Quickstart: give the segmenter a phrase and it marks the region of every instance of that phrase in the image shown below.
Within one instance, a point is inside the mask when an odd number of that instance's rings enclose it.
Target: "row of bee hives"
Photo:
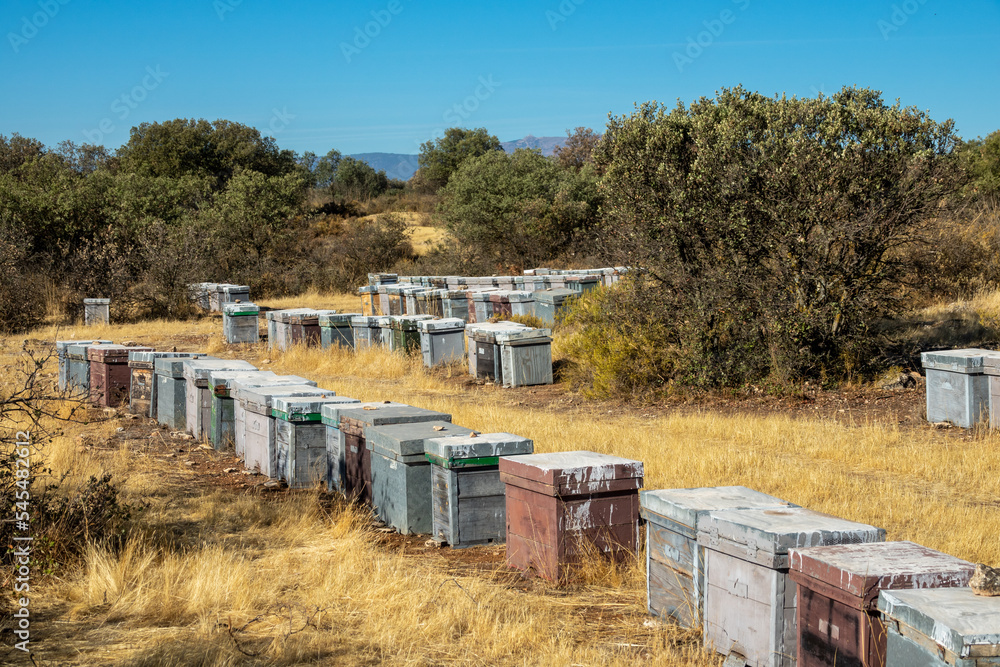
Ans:
[[[84,393],[97,405],[112,406],[127,400],[132,411],[210,442],[218,449],[234,449],[248,467],[297,488],[323,483],[329,490],[368,503],[383,521],[403,534],[425,534],[457,548],[505,542],[508,565],[558,581],[584,553],[598,552],[617,559],[639,554],[645,541],[648,612],[701,632],[707,648],[726,655],[728,665],[988,665],[1000,662],[1000,598],[978,596],[969,585],[975,566],[961,559],[909,542],[886,542],[883,529],[816,512],[744,487],[643,490],[643,462],[586,451],[535,453],[532,440],[509,433],[481,433],[452,423],[451,415],[397,402],[362,403],[302,377],[275,375],[238,360],[114,345],[106,341],[60,341],[60,382],[69,392]]]

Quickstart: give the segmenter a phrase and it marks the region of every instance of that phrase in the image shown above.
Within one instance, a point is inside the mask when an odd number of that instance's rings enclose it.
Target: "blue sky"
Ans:
[[[385,0],[346,3],[249,0],[182,0],[172,3],[70,0],[6,0],[0,8],[0,64],[5,89],[0,108],[0,134],[21,133],[53,146],[64,139],[119,147],[134,124],[178,118],[223,118],[252,125],[291,150],[417,153],[420,144],[451,126],[485,127],[502,140],[559,135],[578,125],[602,130],[609,114],[626,114],[643,101],[686,102],[736,84],[764,93],[814,96],[854,84],[883,90],[884,98],[929,111],[936,120],[954,119],[960,134],[968,139],[1000,129],[1000,5],[997,1],[879,0],[817,3],[753,0],[711,0],[707,2],[605,2],[597,0],[550,0],[486,3]]]

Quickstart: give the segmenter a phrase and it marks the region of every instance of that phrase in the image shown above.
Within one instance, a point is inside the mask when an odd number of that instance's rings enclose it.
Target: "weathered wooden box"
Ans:
[[[372,316],[377,314],[381,314],[381,310],[378,304],[379,287],[376,285],[368,285],[357,288],[362,304],[362,315],[367,316]]]
[[[268,386],[281,383],[276,380],[279,376],[271,371],[248,370],[240,371],[213,371],[209,373],[208,385],[211,407],[207,426],[208,439],[216,450],[224,451],[230,448],[236,449],[235,408],[235,401],[232,397],[232,386],[237,382],[242,382],[246,386]],[[316,384],[295,376],[286,376],[294,379],[285,384]]]
[[[190,358],[198,353],[143,351],[130,351],[128,364],[130,369],[129,411],[135,414],[156,419],[158,406],[157,385],[155,373],[155,360],[159,358],[172,358],[179,359]]]
[[[371,503],[373,499],[372,488],[372,460],[371,451],[367,446],[365,432],[368,427],[416,422],[435,421],[451,422],[451,415],[406,405],[369,403],[347,410],[340,410],[338,418],[338,442],[335,454],[338,471],[333,477],[335,483],[339,482],[340,489],[349,498],[356,498]]]
[[[210,294],[216,288],[214,283],[203,282],[201,283],[193,283],[188,285],[188,292],[189,300],[204,310],[210,310],[211,300]]]
[[[989,379],[984,373],[984,358],[998,353],[981,349],[962,349],[921,353],[922,364],[926,374],[926,395],[927,419],[931,422],[950,422],[962,428],[971,428],[975,423],[988,419],[990,394]]]
[[[417,322],[420,339],[420,349],[424,364],[428,368],[462,359],[465,354],[465,322],[457,318],[425,320]]]
[[[467,290],[446,290],[442,298],[442,317],[447,318],[457,318],[467,322],[469,312]]]
[[[886,667],[983,667],[1000,665],[1000,597],[984,597],[975,595],[969,587],[909,590],[882,590],[877,606],[888,626]]]
[[[491,296],[494,290],[478,291],[472,293],[470,305],[470,313],[475,312],[475,321],[479,323],[486,323],[494,314],[494,305],[491,299]]]
[[[277,375],[269,371],[260,371],[245,377],[231,377],[243,372],[222,372],[214,373],[211,379],[213,392],[213,423],[224,441],[227,427],[225,420],[230,409],[232,416],[232,434],[234,450],[238,458],[245,459],[246,445],[246,411],[239,399],[241,392],[260,387],[299,386],[316,387],[316,382],[294,375]],[[220,414],[216,425],[216,410]],[[215,408],[217,399],[219,407]]]
[[[512,310],[509,296],[510,290],[500,290],[490,293],[489,298],[493,316],[501,319],[505,319],[512,316]]]
[[[256,344],[259,339],[259,307],[252,303],[225,303],[223,307],[223,334],[225,341],[229,344]]]
[[[528,328],[521,324],[512,322],[498,322],[496,323],[475,323],[466,326],[466,333],[470,374],[476,378],[498,382],[502,382],[502,358],[496,339],[497,333],[519,331]]]
[[[110,299],[98,298],[89,298],[83,300],[84,304],[84,322],[86,326],[102,324],[108,324],[110,320]]]
[[[328,490],[332,492],[337,491],[346,495],[345,481],[346,477],[346,440],[342,436],[340,430],[340,413],[346,407],[338,404],[324,404],[321,409],[321,420],[326,428],[327,468],[326,478]],[[377,409],[387,407],[409,407],[404,404],[386,401],[382,402],[364,402],[347,406],[353,409]]]
[[[184,430],[187,426],[186,410],[187,400],[187,383],[183,373],[184,362],[193,359],[217,359],[213,355],[193,354],[189,357],[169,357],[157,358],[154,363],[154,369],[156,386],[157,416],[158,422],[176,430]]]
[[[270,416],[274,417],[276,471],[280,477],[286,481],[290,488],[307,488],[326,481],[327,467],[326,427],[321,420],[321,408],[327,404],[349,405],[361,403],[356,399],[340,396],[331,395],[323,397],[274,397]]]
[[[499,472],[499,457],[533,453],[533,441],[507,433],[492,433],[464,437],[431,438],[425,442],[425,455],[431,466],[432,518],[432,537],[457,548],[504,542],[506,534],[506,500]]]
[[[351,321],[352,332],[354,337],[355,350],[361,350],[381,346],[381,329],[380,322],[381,316],[374,316],[372,317],[354,317]]]
[[[1000,352],[996,352],[983,356],[984,366],[984,373],[987,377],[988,389],[988,408],[989,424],[991,428],[1000,428]]]
[[[555,323],[566,301],[571,298],[579,295],[579,293],[565,288],[558,287],[537,291],[533,293],[534,303],[534,315],[540,319],[544,325],[552,327]]]
[[[235,400],[239,401],[244,422],[244,466],[251,471],[255,469],[269,478],[278,478],[279,474],[275,438],[275,419],[271,413],[274,400],[279,397],[318,397],[335,396],[335,392],[308,385],[284,385],[253,387],[243,387],[238,384],[234,388]]]
[[[421,350],[421,339],[418,327],[419,322],[432,319],[431,315],[408,315],[390,318],[391,339],[389,347],[391,351],[408,354]]]
[[[391,325],[392,318],[401,316],[380,316],[377,318],[378,330],[371,333],[371,347],[390,349],[392,344],[393,336]]]
[[[552,384],[553,376],[551,346],[552,341],[550,329],[542,329],[526,328],[522,330],[498,332],[495,339],[500,356],[500,365],[501,375],[497,380],[507,387],[513,387]]]
[[[402,534],[430,534],[432,529],[431,465],[425,456],[424,442],[429,439],[471,435],[473,430],[441,420],[436,421],[412,422],[365,427],[364,431],[366,446],[370,451],[372,503],[377,515],[387,524]]]
[[[186,383],[186,403],[185,407],[186,423],[186,430],[198,440],[207,440],[211,417],[212,395],[209,379],[211,373],[219,371],[257,371],[257,367],[247,361],[220,359],[198,359],[185,360],[182,364],[183,372]]]
[[[573,276],[567,276],[565,284],[566,288],[578,293],[584,293],[596,288],[601,284],[601,279],[595,275],[577,275]]]
[[[70,382],[70,364],[69,347],[74,345],[103,344],[112,344],[111,340],[70,340],[68,341],[56,341],[56,345],[58,365],[58,386],[60,391],[72,390],[76,385]],[[85,357],[85,352],[81,352],[77,351],[76,357]],[[88,369],[87,380],[87,386],[89,389],[89,371]]]
[[[224,284],[219,286],[219,310],[224,311],[225,304],[234,303],[241,303],[245,304],[250,302],[250,291],[249,286],[230,284]]]
[[[557,452],[499,458],[500,480],[505,484],[507,565],[526,571],[532,571],[545,579],[558,580],[565,574],[567,566],[577,561],[582,554],[593,551],[617,558],[637,553],[639,517],[638,489],[643,485],[643,462],[587,451]]]
[[[797,643],[796,616],[796,585],[788,576],[789,548],[884,541],[885,530],[798,507],[778,509],[724,510],[710,513],[699,521],[698,543],[706,549],[706,577],[704,619],[704,645],[710,650],[742,659],[749,667],[792,667],[796,663]]]
[[[670,617],[686,628],[701,628],[703,623],[705,576],[705,550],[697,542],[699,522],[711,511],[736,509],[788,507],[792,505],[780,499],[742,486],[657,490],[640,491],[640,513],[646,521],[647,602],[650,614],[662,617]]]
[[[319,323],[321,334],[320,342],[323,348],[328,348],[334,346],[339,346],[353,349],[355,346],[352,325],[353,318],[360,315],[356,313],[340,313],[324,312],[319,315]]]
[[[395,316],[402,315],[405,311],[404,300],[400,291],[405,287],[402,285],[389,285],[384,287],[384,293],[385,297],[383,303],[382,316]],[[383,286],[380,286],[380,298],[383,293]]]
[[[100,342],[81,342],[68,345],[66,349],[67,377],[67,386],[72,395],[83,400],[90,401],[90,361],[88,355],[88,349],[93,345],[111,344]]]
[[[519,290],[508,292],[508,299],[510,306],[512,316],[534,316],[534,298],[531,291]]]
[[[93,344],[86,349],[90,365],[90,380],[89,384],[90,402],[99,407],[116,407],[127,402],[130,391],[131,370],[128,365],[129,351],[153,351],[150,347],[128,347],[121,345]]]
[[[885,542],[879,543],[825,546],[790,550],[790,577],[797,585],[798,667],[829,667],[851,664],[867,667],[883,667],[886,663],[886,629],[877,607],[879,591],[922,588],[949,588],[967,586],[975,567],[972,563],[910,542]]]
[[[402,315],[406,315],[413,316],[427,313],[421,313],[417,301],[417,295],[426,292],[424,287],[417,285],[412,285],[401,288],[401,294],[404,305]]]
[[[285,350],[291,345],[321,346],[321,332],[319,322],[320,313],[336,314],[336,311],[323,311],[302,308],[288,311],[288,338]]]
[[[316,339],[315,344],[319,345],[319,338],[318,311],[310,308],[301,308],[299,309],[288,309],[268,312],[267,316],[269,323],[269,345],[272,338],[274,348],[281,350],[286,350],[296,343],[304,343],[314,334]],[[274,331],[272,337],[271,332],[272,326]]]

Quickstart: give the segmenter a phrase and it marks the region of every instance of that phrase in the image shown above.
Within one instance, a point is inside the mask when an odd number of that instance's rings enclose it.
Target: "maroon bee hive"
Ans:
[[[639,509],[638,491],[643,481],[643,462],[586,451],[574,451],[499,458],[500,480],[505,484],[507,560],[509,566],[526,571],[533,571],[543,578],[556,581],[564,574],[566,566],[575,563],[583,552],[595,550],[617,559],[637,552]]]
[[[90,368],[90,402],[99,407],[116,407],[127,402],[130,388],[131,370],[128,364],[129,352],[154,351],[150,347],[128,347],[120,345],[92,345],[87,351]]]
[[[909,542],[883,542],[879,543],[844,544],[790,550],[790,577],[797,585],[798,667],[821,667],[837,665],[862,665],[866,667],[884,667],[886,660],[886,629],[876,605],[882,589],[946,588],[966,586],[974,570],[973,563]]]

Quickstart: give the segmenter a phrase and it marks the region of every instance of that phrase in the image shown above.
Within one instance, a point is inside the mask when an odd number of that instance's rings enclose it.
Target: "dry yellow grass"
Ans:
[[[323,510],[314,493],[300,493],[283,502],[201,488],[191,482],[198,473],[125,445],[106,451],[78,451],[72,430],[50,446],[52,466],[81,476],[97,469],[111,469],[124,482],[127,496],[151,503],[123,554],[92,549],[80,569],[48,584],[44,608],[64,619],[67,651],[58,655],[77,664],[111,663],[136,665],[231,664],[581,664],[719,665],[717,657],[701,652],[697,638],[669,626],[644,627],[645,596],[641,561],[623,570],[590,573],[587,585],[559,595],[547,585],[521,592],[498,577],[446,572],[443,561],[384,549],[368,532],[363,515],[352,509]],[[907,539],[975,561],[1000,563],[1000,436],[987,430],[962,435],[928,428],[902,430],[893,423],[845,423],[778,416],[655,413],[641,418],[587,408],[545,409],[530,406],[531,392],[469,386],[460,391],[444,377],[424,371],[418,360],[385,353],[297,348],[281,354],[256,345],[227,350],[218,336],[219,322],[206,321],[103,328],[82,333],[160,345],[192,336],[191,345],[242,357],[265,369],[307,376],[340,394],[367,400],[391,399],[451,413],[456,423],[483,431],[511,431],[535,440],[537,451],[588,449],[643,460],[647,489],[742,484],[807,507],[886,528],[890,539]],[[118,421],[85,428],[111,440]],[[244,655],[228,631],[254,621],[237,635]],[[3,348],[9,357],[17,347],[10,339]]]

